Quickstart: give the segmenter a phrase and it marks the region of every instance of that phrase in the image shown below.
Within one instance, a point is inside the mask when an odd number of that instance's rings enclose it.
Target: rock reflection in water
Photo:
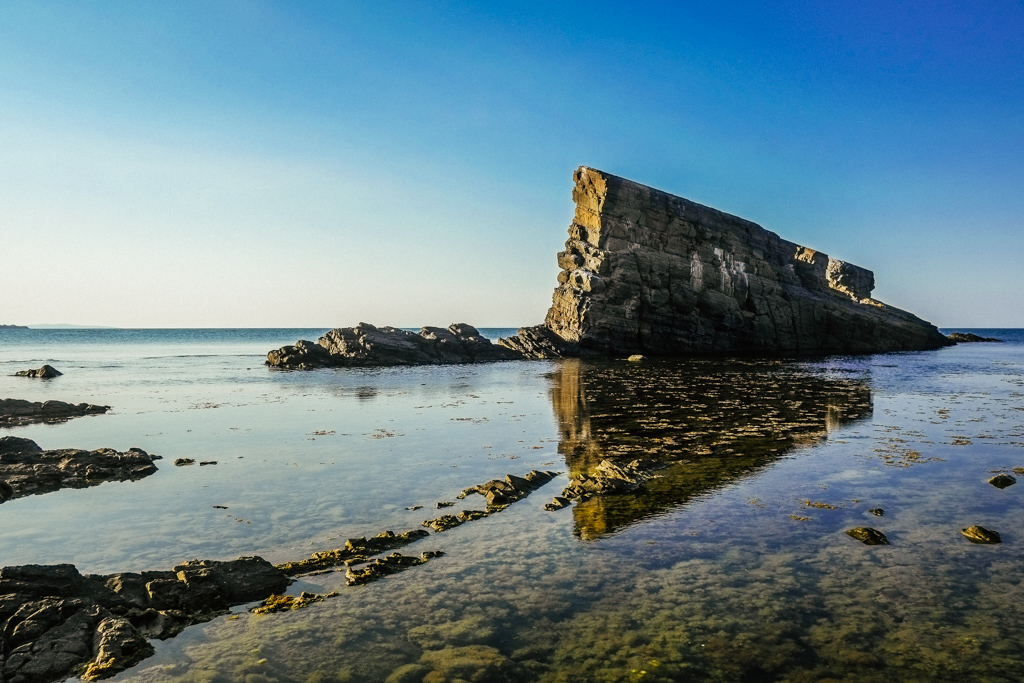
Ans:
[[[621,462],[643,457],[672,461],[661,477],[648,482],[636,493],[614,496],[598,496],[574,505],[575,534],[585,539],[612,532],[633,522],[686,503],[690,499],[765,466],[798,448],[820,443],[834,428],[872,416],[872,396],[869,384],[863,377],[837,378],[791,362],[776,360],[700,360],[633,363],[566,359],[552,375],[552,402],[560,431],[560,451],[573,477],[588,473],[604,459]]]

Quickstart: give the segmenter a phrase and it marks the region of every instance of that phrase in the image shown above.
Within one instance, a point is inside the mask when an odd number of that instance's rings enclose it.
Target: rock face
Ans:
[[[266,363],[271,366],[298,369],[309,369],[328,366],[353,367],[436,364],[453,364],[518,359],[522,356],[513,350],[492,344],[473,327],[466,324],[453,324],[447,328],[424,327],[418,334],[392,327],[376,327],[364,322],[355,327],[334,329],[325,334],[316,343],[302,339],[293,345],[269,352]]]
[[[0,400],[0,427],[10,427],[33,423],[45,423],[62,422],[74,417],[105,413],[111,407],[84,403],[74,404],[53,400],[42,402],[32,402],[25,400],[8,398]]]
[[[229,562],[191,560],[168,571],[83,576],[73,565],[25,565],[0,568],[0,681],[7,683],[50,683],[78,672],[85,681],[104,678],[134,665],[155,651],[146,638],[168,638],[191,624],[209,620],[234,605],[259,600],[284,590],[291,580],[267,561],[258,557],[245,557]]]
[[[63,375],[64,374],[49,365],[44,365],[37,369],[20,371],[16,372],[14,376],[21,376],[48,379]]]
[[[62,488],[80,488],[99,484],[108,481],[119,481],[139,479],[154,473],[158,470],[153,463],[154,457],[137,448],[132,448],[125,452],[120,452],[107,448],[91,451],[72,449],[43,450],[32,440],[9,436],[0,438],[0,503],[13,498],[56,491]]]
[[[575,355],[574,348],[606,354],[725,354],[784,355],[881,352],[938,348],[952,343],[931,324],[871,298],[874,280],[873,272],[788,241],[750,221],[593,169],[581,167],[574,174],[576,211],[565,250],[557,255],[561,273],[544,326],[522,329],[517,337],[499,342],[527,356]],[[571,345],[558,350],[559,342]]]

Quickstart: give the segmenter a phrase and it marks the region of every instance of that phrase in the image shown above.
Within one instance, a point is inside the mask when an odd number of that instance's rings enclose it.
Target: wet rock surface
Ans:
[[[427,551],[418,556],[407,556],[396,552],[384,558],[380,558],[369,561],[365,566],[357,567],[351,563],[347,564],[346,575],[346,580],[349,586],[362,585],[425,563],[434,558],[444,556],[442,551]]]
[[[576,210],[564,251],[558,254],[559,280],[544,325],[550,335],[537,328],[525,328],[514,338],[499,342],[530,358],[582,355],[571,347],[607,354],[790,354],[863,353],[936,348],[953,344],[930,323],[871,298],[875,278],[872,272],[786,240],[752,222],[595,169],[580,167],[574,174]]]
[[[988,483],[1000,489],[1003,489],[1013,485],[1016,483],[1016,479],[1008,474],[1001,473],[988,480]]]
[[[49,365],[44,365],[37,369],[24,370],[15,372],[15,376],[20,376],[47,379],[57,377],[64,374]]]
[[[73,404],[55,400],[50,400],[42,402],[32,402],[20,399],[8,398],[0,400],[0,427],[11,427],[37,423],[57,423],[66,421],[73,418],[87,415],[102,414],[109,410],[110,406],[97,405],[85,403]]]
[[[455,364],[519,359],[523,356],[516,351],[493,344],[470,325],[462,323],[452,324],[448,328],[424,327],[417,333],[390,327],[376,327],[366,322],[355,327],[334,329],[325,334],[316,343],[302,339],[293,346],[287,346],[269,352],[266,363],[271,366],[295,369],[310,369],[329,366],[344,367],[367,367],[400,365]]]
[[[0,502],[14,498],[52,492],[64,488],[81,488],[100,484],[107,481],[123,481],[140,479],[152,474],[158,470],[153,462],[156,458],[137,448],[131,448],[125,453],[106,448],[90,451],[75,449],[43,450],[33,441],[23,437],[0,437]]]
[[[281,564],[276,567],[289,576],[293,576],[330,569],[353,561],[364,560],[372,555],[402,547],[428,536],[429,532],[422,529],[414,529],[398,535],[389,530],[368,539],[364,537],[349,539],[343,548],[314,553],[309,559]]]
[[[948,338],[954,342],[958,343],[1000,342],[1005,342],[1001,339],[981,336],[971,333],[965,333],[955,332],[948,335]]]
[[[234,605],[261,599],[284,590],[290,579],[263,558],[245,557],[229,562],[191,560],[168,571],[83,576],[73,565],[26,565],[0,568],[0,669],[4,683],[49,683],[76,673],[86,680],[104,678],[136,664],[154,651],[147,638],[170,638],[188,625],[209,620]]]
[[[325,594],[317,594],[304,591],[297,596],[275,594],[265,599],[258,606],[249,610],[255,614],[265,614],[300,609],[329,598],[338,596],[338,592],[332,592]]]
[[[999,533],[981,526],[975,525],[961,530],[961,533],[969,540],[974,543],[983,544],[994,544],[1001,543],[1001,537]]]
[[[570,500],[586,500],[596,495],[605,495],[631,493],[640,488],[644,482],[657,476],[658,471],[665,469],[667,464],[655,461],[634,460],[626,464],[617,464],[609,460],[604,460],[597,466],[592,474],[583,474],[573,479],[563,491],[562,496]]]
[[[888,545],[889,541],[883,533],[875,529],[868,527],[857,527],[846,531],[845,533],[855,539],[867,545]]]
[[[504,479],[496,479],[465,489],[459,494],[458,498],[463,499],[472,494],[478,494],[486,498],[489,508],[505,506],[526,497],[558,475],[560,473],[553,471],[547,471],[533,470],[522,477],[508,473]]]

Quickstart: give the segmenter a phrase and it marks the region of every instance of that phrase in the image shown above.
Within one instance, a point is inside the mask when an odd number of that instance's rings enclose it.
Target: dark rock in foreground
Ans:
[[[40,368],[32,370],[17,371],[14,376],[21,376],[39,378],[53,378],[64,374],[49,365],[44,365]]]
[[[984,337],[971,333],[964,333],[954,332],[948,335],[948,338],[954,342],[959,343],[997,342],[1004,342],[1004,340],[996,338]]]
[[[419,334],[391,327],[378,328],[365,322],[355,327],[334,329],[325,334],[316,343],[302,339],[293,345],[269,352],[266,363],[271,366],[298,369],[308,369],[331,366],[344,367],[371,367],[378,366],[469,363],[518,359],[522,357],[518,352],[493,344],[469,324],[453,324],[447,328],[423,327]]]
[[[498,342],[529,357],[573,356],[581,353],[670,355],[701,354],[796,355],[842,353],[867,353],[938,348],[952,343],[930,323],[871,298],[875,278],[872,272],[786,240],[752,222],[598,170],[581,167],[574,174],[576,211],[565,250],[558,255],[560,271],[552,305],[542,327],[524,328],[516,337]]]
[[[289,577],[261,557],[245,557],[227,562],[191,560],[168,571],[82,576],[73,565],[26,565],[0,568],[0,667],[0,679],[6,683],[50,683],[77,673],[86,681],[104,678],[130,667],[155,652],[146,639],[171,637],[189,625],[206,621],[226,611],[230,606],[260,600],[287,588]]]
[[[158,468],[152,463],[155,458],[139,448],[131,448],[125,453],[106,448],[90,451],[75,449],[60,449],[44,451],[33,441],[24,438],[7,436],[0,438],[0,502],[13,498],[52,492],[64,488],[81,488],[95,485],[108,481],[120,481],[140,479],[156,472]]]
[[[111,407],[84,403],[74,404],[53,400],[42,402],[32,402],[20,399],[0,399],[0,427],[12,427],[35,423],[49,423],[62,422],[72,418],[88,415],[105,413]]]

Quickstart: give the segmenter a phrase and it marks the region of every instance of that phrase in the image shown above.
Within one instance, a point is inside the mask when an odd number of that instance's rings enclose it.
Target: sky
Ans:
[[[557,279],[556,257],[572,218],[572,173],[580,164],[600,169],[745,217],[791,240],[875,271],[875,297],[945,327],[1024,327],[1024,2],[861,1],[855,2],[384,2],[60,2],[8,0],[0,6],[0,324],[60,323],[130,327],[340,327],[364,322],[409,327],[465,321],[483,328],[542,323]]]

